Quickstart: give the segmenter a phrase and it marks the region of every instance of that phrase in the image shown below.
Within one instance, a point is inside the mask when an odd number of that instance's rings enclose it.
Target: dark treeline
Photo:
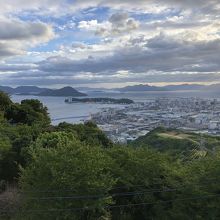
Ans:
[[[46,220],[50,219],[79,220],[134,220],[157,219],[220,219],[220,158],[219,149],[220,143],[219,138],[205,137],[207,148],[201,146],[200,137],[190,133],[186,134],[178,131],[172,131],[160,128],[128,145],[113,144],[92,121],[82,125],[74,125],[62,123],[57,126],[52,126],[46,108],[37,100],[23,100],[21,104],[13,103],[6,94],[0,92],[0,219],[20,219]]]
[[[66,99],[65,102],[71,102],[69,103],[74,102],[80,102],[87,103],[85,102],[101,103],[105,103],[109,104],[107,103],[118,104],[133,104],[134,102],[133,100],[125,98],[120,99],[108,98],[104,98],[100,97],[102,98],[76,98]]]

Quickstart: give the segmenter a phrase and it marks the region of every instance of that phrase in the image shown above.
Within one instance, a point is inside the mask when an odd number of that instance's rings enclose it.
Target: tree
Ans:
[[[8,138],[1,135],[0,136],[0,181],[2,180],[6,180],[11,179],[11,177],[16,171],[16,164],[15,164],[13,159],[12,159],[14,156],[14,154],[12,150],[12,146],[10,141]]]
[[[9,95],[8,95],[5,93],[0,91],[0,111],[4,111],[3,112],[12,104],[12,101],[10,99]]]
[[[0,123],[4,123],[5,121],[4,114],[1,110],[0,112]]]
[[[111,197],[107,194],[114,184],[114,180],[109,172],[109,168],[112,162],[111,158],[104,154],[103,150],[99,147],[92,146],[92,148],[82,143],[74,137],[71,133],[59,132],[42,134],[32,146],[30,152],[30,161],[27,167],[22,170],[21,179],[21,186],[24,191],[26,191],[24,209],[27,210],[33,209],[48,210],[54,210],[54,212],[44,212],[24,213],[23,218],[29,216],[30,219],[96,219],[101,219],[109,215],[105,208],[105,206],[112,203]],[[36,198],[61,197],[68,197],[66,196],[73,197],[72,199],[57,199],[41,200]],[[78,208],[83,209],[84,210],[74,210]],[[60,209],[66,209],[64,211],[59,211]],[[33,197],[37,199],[32,200]]]
[[[207,156],[198,160],[194,160],[189,163],[181,169],[181,175],[184,179],[185,186],[179,191],[177,198],[180,198],[180,201],[176,201],[173,205],[172,211],[171,211],[173,219],[206,219],[211,220],[220,218],[220,202],[219,197],[220,187],[219,183],[220,179],[220,154],[218,153],[214,156]],[[187,198],[195,198],[188,201]],[[182,198],[186,198],[186,201],[182,200]]]
[[[157,219],[161,219],[161,215],[165,219],[169,219],[169,212],[170,204],[160,204],[165,200],[169,200],[175,198],[175,192],[167,193],[162,191],[171,188],[175,188],[179,183],[180,177],[176,171],[177,164],[172,162],[168,157],[155,151],[144,148],[136,148],[118,146],[111,149],[107,150],[108,154],[113,158],[115,165],[112,170],[112,174],[117,180],[116,184],[111,192],[111,193],[116,194],[127,193],[127,196],[117,196],[113,197],[114,205],[128,205],[128,207],[123,207],[119,210],[115,209],[112,210],[112,219],[117,220],[122,220]],[[141,204],[143,203],[153,203],[145,206],[129,206],[129,204]],[[150,191],[156,191],[151,193]]]
[[[36,125],[31,126],[25,125],[20,124],[15,126],[10,124],[6,122],[2,123],[0,123],[0,148],[5,149],[5,143],[8,143],[7,153],[4,154],[4,160],[2,160],[2,163],[0,168],[5,174],[0,175],[0,180],[4,180],[9,182],[13,182],[18,180],[17,179],[19,175],[19,167],[20,165],[25,166],[27,161],[27,152],[31,144],[39,135],[39,134],[43,132],[43,128]]]
[[[55,128],[56,131],[65,131],[70,132],[77,136],[78,139],[88,145],[93,146],[100,146],[104,148],[108,148],[113,146],[113,144],[103,132],[98,127],[98,126],[91,122],[88,122],[84,124],[72,125],[74,124],[64,123],[66,122],[62,123],[61,123],[56,127]]]
[[[20,103],[22,104],[15,103],[11,104],[6,110],[5,112],[5,116],[8,121],[13,124],[17,124],[20,123],[29,125],[38,124],[42,124],[42,126],[48,126],[50,123],[50,119],[48,115],[47,108],[43,106],[43,105],[39,100],[35,100],[31,99],[33,100],[24,100]]]

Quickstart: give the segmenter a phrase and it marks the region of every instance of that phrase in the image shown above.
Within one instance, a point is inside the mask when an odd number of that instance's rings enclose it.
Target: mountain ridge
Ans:
[[[179,90],[186,91],[194,90],[199,91],[213,91],[220,90],[220,84],[205,85],[195,84],[188,84],[172,85],[160,86],[162,87],[156,86],[151,86],[147,84],[138,84],[140,85],[128,86],[117,89],[117,91],[126,92],[135,92],[158,91],[181,91]]]
[[[7,93],[11,95],[17,94],[21,95],[25,95],[48,96],[75,96],[73,95],[80,96],[86,96],[85,92],[95,92],[93,91],[100,92],[137,92],[158,91],[185,91],[183,90],[188,91],[192,90],[197,91],[219,91],[220,89],[220,84],[205,85],[195,84],[165,85],[167,86],[153,86],[146,84],[137,84],[139,85],[127,86],[120,88],[107,89],[103,88],[93,88],[85,87],[73,88],[69,86],[57,89],[42,88],[37,86],[19,86],[15,88],[8,86],[0,86],[0,91],[2,91]]]
[[[0,86],[0,91],[2,91],[11,95],[16,95],[14,94],[21,95],[26,95],[45,96],[73,96],[77,97],[84,96],[88,96],[84,93],[82,93],[75,89],[71,87],[65,87],[58,89],[54,89],[42,88],[35,86],[21,86],[14,88],[7,86]]]
[[[82,93],[73,88],[68,86],[69,87],[64,87],[60,89],[48,89],[38,94],[38,96],[58,96],[56,97],[61,96],[59,97],[72,96],[77,97],[84,96],[88,96],[84,93]]]

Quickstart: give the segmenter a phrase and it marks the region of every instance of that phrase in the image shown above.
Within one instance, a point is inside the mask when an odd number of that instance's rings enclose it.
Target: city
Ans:
[[[92,115],[91,119],[106,133],[109,138],[115,142],[126,143],[146,134],[155,128],[162,126],[168,128],[175,128],[194,132],[205,133],[213,135],[218,135],[220,132],[220,102],[216,99],[186,98],[159,98],[155,99],[150,99],[146,101],[124,106],[124,108],[105,108],[100,112]]]

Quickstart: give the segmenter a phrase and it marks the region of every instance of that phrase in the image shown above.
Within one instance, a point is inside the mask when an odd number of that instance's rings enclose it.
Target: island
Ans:
[[[69,103],[92,103],[109,104],[133,104],[134,102],[133,100],[124,98],[120,99],[108,98],[73,98],[71,97],[64,100],[66,101],[64,102]]]
[[[48,89],[36,95],[41,96],[56,96],[65,97],[69,96],[70,97],[74,97],[87,96],[86,94],[82,93],[71,87],[63,87],[65,88],[57,89]]]

